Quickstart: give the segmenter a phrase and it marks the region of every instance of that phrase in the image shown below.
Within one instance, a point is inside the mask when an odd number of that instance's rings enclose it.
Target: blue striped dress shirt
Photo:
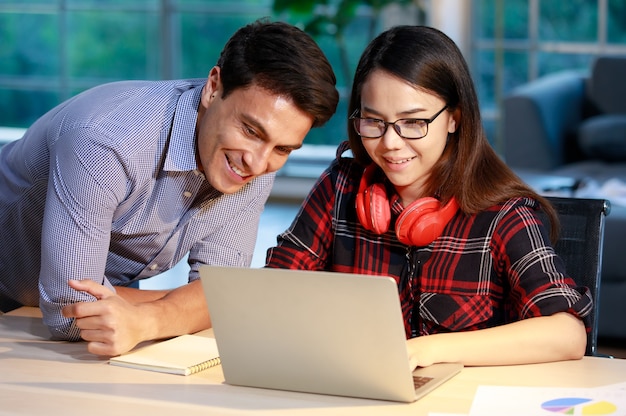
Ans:
[[[235,194],[222,194],[213,189],[198,170],[195,155],[195,130],[198,106],[204,79],[167,81],[123,81],[95,87],[61,104],[44,115],[29,128],[23,138],[4,146],[0,155],[0,293],[25,305],[40,305],[46,323],[55,338],[79,340],[79,330],[59,312],[68,303],[92,300],[92,296],[69,289],[68,279],[90,279],[112,288],[156,275],[171,268],[187,255],[190,266],[189,282],[198,279],[198,266],[205,264],[249,266],[253,255],[259,219],[274,179],[274,174],[258,177]]]

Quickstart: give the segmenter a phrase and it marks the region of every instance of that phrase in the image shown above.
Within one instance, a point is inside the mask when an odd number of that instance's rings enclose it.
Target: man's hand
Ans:
[[[69,280],[69,286],[73,289],[91,294],[98,300],[94,302],[81,302],[65,306],[62,310],[63,315],[68,318],[74,318],[76,326],[81,330],[81,338],[88,342],[87,348],[89,352],[98,355],[114,356],[129,351],[140,342],[145,339],[142,335],[142,325],[136,325],[136,317],[141,316],[137,306],[128,302],[106,287],[88,279],[86,280]]]

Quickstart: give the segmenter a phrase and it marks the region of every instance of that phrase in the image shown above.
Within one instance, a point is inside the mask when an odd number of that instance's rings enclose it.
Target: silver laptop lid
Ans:
[[[393,279],[386,277],[324,272],[203,266],[200,273],[220,353],[225,380],[229,384],[276,389],[409,402],[417,399],[409,364],[397,286]]]

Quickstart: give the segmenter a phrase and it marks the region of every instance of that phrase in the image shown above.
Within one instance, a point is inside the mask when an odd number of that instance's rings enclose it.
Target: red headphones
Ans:
[[[431,197],[424,197],[413,202],[402,211],[396,222],[396,234],[399,241],[403,244],[417,246],[426,246],[440,236],[444,228],[458,210],[458,205],[454,197],[442,207],[440,201]],[[365,170],[360,182],[359,189],[356,199],[356,208],[358,219],[365,228],[378,234],[385,233],[389,228],[391,216],[390,204],[383,183],[371,183],[376,169],[376,165],[370,165]]]

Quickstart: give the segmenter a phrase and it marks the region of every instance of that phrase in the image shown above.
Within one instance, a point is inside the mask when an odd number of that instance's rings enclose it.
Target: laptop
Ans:
[[[340,273],[282,269],[203,266],[199,271],[213,326],[226,384],[331,395],[405,402],[412,402],[422,397],[461,371],[463,365],[456,363],[437,364],[411,372],[397,287],[393,278]]]

